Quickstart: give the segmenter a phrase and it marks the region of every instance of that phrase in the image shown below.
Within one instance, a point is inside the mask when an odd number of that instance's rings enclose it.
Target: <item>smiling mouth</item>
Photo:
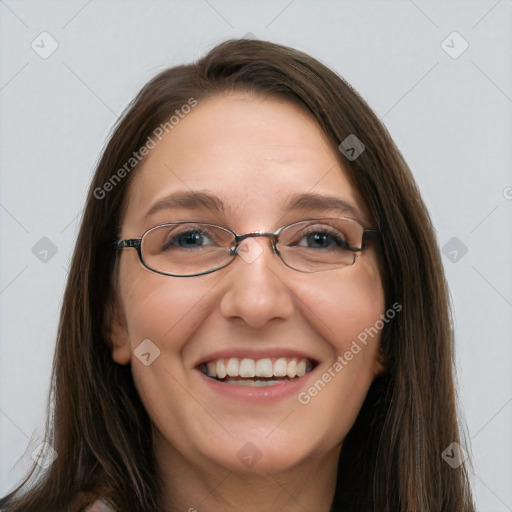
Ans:
[[[271,386],[295,380],[300,378],[312,371],[315,366],[315,362],[311,360],[303,358],[290,358],[282,357],[280,358],[265,358],[261,359],[241,358],[226,358],[218,359],[204,363],[199,366],[200,370],[208,377],[223,383],[241,386]]]

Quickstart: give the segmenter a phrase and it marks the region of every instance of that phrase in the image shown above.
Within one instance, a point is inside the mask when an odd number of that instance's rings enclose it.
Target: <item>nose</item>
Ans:
[[[283,272],[288,272],[288,270],[273,251],[269,240],[265,238],[247,238],[240,243],[237,256],[231,265],[230,271],[226,278],[225,290],[222,297],[220,305],[221,314],[228,319],[237,319],[249,326],[256,329],[264,326],[272,320],[286,320],[291,316],[294,310],[294,295],[283,279]]]

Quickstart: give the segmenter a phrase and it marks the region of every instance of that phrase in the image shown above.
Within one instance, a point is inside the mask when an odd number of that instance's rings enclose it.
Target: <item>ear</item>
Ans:
[[[108,308],[105,330],[106,339],[110,342],[110,346],[112,351],[112,357],[115,362],[121,365],[128,365],[131,360],[131,346],[125,319],[118,304],[113,301]]]
[[[380,346],[379,349],[375,357],[375,359],[372,366],[372,370],[375,376],[376,377],[382,374],[387,370],[389,365],[383,352]]]

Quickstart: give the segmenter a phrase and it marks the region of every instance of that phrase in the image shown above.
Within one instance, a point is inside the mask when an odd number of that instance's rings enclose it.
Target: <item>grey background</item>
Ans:
[[[218,41],[251,33],[256,37],[294,46],[315,56],[345,77],[367,100],[387,126],[412,169],[435,224],[453,300],[460,407],[467,429],[466,449],[474,458],[471,473],[479,511],[512,511],[512,335],[512,175],[512,4],[511,0],[459,1],[244,1],[222,0],[162,1],[30,1],[0,0],[0,104],[2,120],[0,128],[0,226],[1,242],[0,265],[0,430],[1,442],[0,495],[12,488],[31,462],[31,453],[40,443],[61,297],[84,198],[97,159],[114,121],[142,85],[163,68],[197,58]],[[31,48],[32,41],[41,52],[50,51],[52,42],[42,31],[49,32],[59,48],[45,60]],[[462,50],[466,40],[470,47],[457,58],[451,58]]]

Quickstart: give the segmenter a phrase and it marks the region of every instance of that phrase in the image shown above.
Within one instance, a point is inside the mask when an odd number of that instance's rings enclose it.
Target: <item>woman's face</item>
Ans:
[[[380,332],[363,343],[357,337],[380,320],[386,306],[375,252],[371,247],[359,254],[352,266],[314,273],[302,273],[287,267],[272,251],[268,238],[251,238],[229,266],[210,274],[193,277],[169,277],[152,272],[140,264],[136,249],[123,249],[119,269],[117,313],[112,324],[113,356],[119,364],[130,364],[136,386],[153,424],[155,449],[169,459],[181,460],[197,468],[223,467],[231,471],[285,471],[312,460],[336,463],[341,442],[353,424],[375,375],[381,371],[378,355]],[[284,225],[309,218],[351,216],[368,228],[373,227],[361,198],[348,181],[338,156],[330,147],[313,118],[289,102],[237,93],[201,101],[148,155],[132,184],[122,228],[122,239],[139,237],[149,228],[167,222],[193,220],[225,226],[240,234],[257,231],[271,232]],[[303,377],[237,379],[237,366],[280,375],[308,370]],[[224,365],[234,378],[221,381],[204,373],[206,362],[222,376]],[[350,214],[333,199],[341,200],[353,208]]]

